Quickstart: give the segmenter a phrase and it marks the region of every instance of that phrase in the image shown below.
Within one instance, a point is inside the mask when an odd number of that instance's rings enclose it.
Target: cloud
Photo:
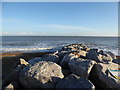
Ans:
[[[37,27],[50,28],[54,28],[63,29],[76,30],[94,30],[96,29],[84,27],[78,26],[74,26],[62,25],[38,25]]]
[[[47,33],[43,33],[43,35],[47,35]]]
[[[19,36],[25,36],[32,35],[36,35],[36,33],[32,32],[0,32],[0,35],[6,36],[9,35],[13,35],[16,36],[14,35]]]

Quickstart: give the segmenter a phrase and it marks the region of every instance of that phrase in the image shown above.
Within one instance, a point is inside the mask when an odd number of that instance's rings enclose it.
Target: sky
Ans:
[[[2,19],[0,19],[0,24],[2,21],[2,32],[0,32],[3,36],[117,36],[118,34],[118,3],[116,2],[3,2],[2,5]]]

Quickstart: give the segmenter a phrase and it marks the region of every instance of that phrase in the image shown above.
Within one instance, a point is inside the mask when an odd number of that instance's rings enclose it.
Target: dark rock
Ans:
[[[114,59],[116,59],[116,55],[113,53],[109,51],[110,52],[105,52],[108,54]]]
[[[86,58],[89,59],[94,60],[99,63],[102,62],[103,63],[107,63],[112,62],[113,59],[110,55],[103,51],[102,50],[98,52],[98,50],[96,49],[91,49],[91,51],[90,49],[86,55]]]
[[[11,82],[9,85],[2,89],[5,90],[16,90],[24,88],[18,83],[20,82]]]
[[[7,89],[14,90],[14,86],[11,84],[10,84],[5,88],[3,89],[5,90],[9,90]]]
[[[19,82],[18,77],[19,79],[19,73],[22,69],[24,66],[22,65],[18,65],[13,71],[6,76],[7,77],[3,79],[2,82],[2,86],[3,88],[10,84],[12,82]]]
[[[68,64],[71,72],[79,76],[86,78],[88,78],[90,72],[93,66],[96,62],[91,60],[86,60],[79,58],[80,59],[75,58],[77,59],[72,59]]]
[[[72,51],[77,50],[72,46],[67,46],[69,47],[64,47],[63,50],[66,51]]]
[[[95,60],[96,62],[100,62],[101,61],[100,58],[99,58],[97,53],[98,49],[90,49],[86,55],[87,60],[88,59]]]
[[[19,82],[12,82],[10,83],[14,86],[14,90],[16,90],[22,88],[23,88]]]
[[[120,88],[120,83],[118,83],[118,80],[112,76],[111,75],[108,71],[108,69],[114,70],[118,70],[118,65],[114,63],[106,64],[98,63],[100,64],[95,64],[92,69],[90,73],[90,74],[89,78],[91,82],[95,85],[96,88],[111,88],[112,89],[113,87],[113,90],[116,88],[116,89]]]
[[[120,59],[113,59],[112,62],[120,65]]]
[[[99,49],[98,54],[105,55],[108,53],[104,52],[106,51],[100,50]]]
[[[28,66],[23,69],[20,73],[19,80],[22,85],[26,88],[54,88],[57,81],[59,79],[64,77],[62,73],[61,68],[60,66],[53,62],[39,61],[40,62],[36,63],[32,66]]]
[[[64,59],[62,58],[67,54],[72,53],[77,51],[61,51],[61,52],[57,54],[60,58],[60,59]]]
[[[70,53],[71,54],[66,54],[61,61],[60,64],[62,67],[63,68],[68,68],[68,63],[71,59],[76,57],[74,54]]]
[[[46,54],[48,55],[44,55],[42,58],[42,61],[49,61],[54,62],[58,64],[59,62],[59,56],[52,54]]]
[[[109,63],[112,62],[113,58],[108,54],[104,55],[103,54],[101,62],[105,63]]]
[[[67,77],[61,80],[60,79],[56,86],[56,90],[58,87],[58,89],[61,88],[78,88],[76,89],[83,88],[81,89],[85,88],[91,90],[92,90],[93,87],[94,89],[94,85],[88,80],[84,78],[76,76],[77,75],[72,74]]]
[[[62,72],[64,76],[67,76],[71,74],[70,70],[68,69],[62,69]]]

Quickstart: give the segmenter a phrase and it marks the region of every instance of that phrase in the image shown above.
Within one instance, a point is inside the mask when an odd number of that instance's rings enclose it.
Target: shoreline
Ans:
[[[2,70],[3,76],[5,72],[9,72],[9,69],[7,68],[12,67],[13,67],[14,62],[15,63],[18,63],[19,59],[22,58],[23,58],[27,61],[34,58],[39,57],[41,57],[46,54],[52,53],[56,51],[62,49],[59,47],[50,49],[36,50],[24,51],[20,51],[6,52],[1,52],[0,54],[0,58],[1,56],[0,60],[2,60]],[[120,56],[116,55],[116,59],[120,59]]]
[[[108,82],[109,80],[109,76],[108,78],[106,73],[104,76],[106,78],[104,78],[100,80],[93,78],[96,77],[102,77],[98,75],[100,75],[102,73],[107,70],[118,70],[119,72],[120,68],[118,66],[120,65],[119,60],[120,62],[120,56],[117,56],[111,52],[105,52],[102,50],[101,50],[94,48],[90,48],[81,44],[71,44],[66,46],[65,46],[60,49],[61,48],[54,48],[46,50],[34,51],[25,51],[23,52],[19,51],[9,52],[5,52],[1,53],[2,67],[2,73],[3,87],[5,87],[12,83],[12,81],[15,81],[16,83],[20,81],[20,83],[18,83],[19,86],[25,88],[23,80],[22,79],[22,84],[19,78],[22,72],[19,72],[28,68],[25,67],[31,68],[33,68],[29,70],[33,70],[33,72],[38,72],[37,74],[35,73],[37,76],[40,72],[47,71],[44,73],[48,72],[48,75],[44,77],[48,77],[48,76],[51,72],[49,71],[52,71],[52,73],[56,73],[56,77],[58,77],[58,73],[62,75],[61,78],[64,78],[60,80],[66,79],[66,77],[69,77],[73,74],[77,76],[72,76],[73,77],[78,77],[87,78],[84,80],[90,80],[92,86],[99,87],[95,84],[94,80],[100,82],[107,78]],[[57,69],[55,68],[59,68],[60,72],[53,72]],[[33,83],[29,81],[31,79],[24,79],[29,82],[27,83]],[[43,68],[41,70],[40,67],[46,65],[48,65]],[[26,74],[21,77],[21,78],[26,77]],[[31,77],[32,78],[37,78],[32,75],[31,76]],[[42,66],[38,66],[34,67],[35,65],[39,65],[38,64]],[[100,72],[99,68],[102,67],[101,71]],[[113,77],[112,77],[115,81],[117,79]],[[108,85],[109,86],[110,85],[105,82],[107,86]],[[103,86],[100,87],[104,87],[104,82],[103,84],[102,82]],[[110,73],[114,74],[114,73],[110,71]],[[32,81],[36,83],[38,82],[36,81]],[[32,71],[29,73],[31,74]],[[39,59],[37,58],[38,56],[39,58]],[[81,69],[81,71],[78,70]],[[27,73],[27,72],[28,71],[24,72]],[[95,73],[95,76],[92,76],[94,75]],[[84,85],[86,85],[85,82]],[[96,73],[101,73],[99,74]],[[109,81],[112,82],[114,81]],[[42,77],[38,77],[40,78]],[[70,79],[72,78],[68,78]],[[77,79],[79,78],[75,78]],[[35,80],[37,79],[33,79]],[[38,79],[40,80],[42,79]],[[47,83],[49,83],[48,81]],[[54,85],[53,87],[55,87]],[[38,59],[35,59],[36,58]],[[69,61],[66,61],[67,60]],[[84,73],[86,74],[83,74]],[[22,85],[24,86],[21,86]],[[35,86],[36,88],[36,85]]]

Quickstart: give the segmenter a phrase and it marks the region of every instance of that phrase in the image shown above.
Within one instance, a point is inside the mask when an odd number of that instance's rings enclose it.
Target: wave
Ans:
[[[36,47],[32,47],[22,48],[24,47],[18,48],[1,48],[0,51],[2,52],[6,52],[19,51],[33,51],[37,50],[35,51],[40,50],[48,50],[53,49],[53,48],[57,50],[63,47],[63,45],[60,47],[42,47],[44,48]],[[103,46],[99,45],[86,45],[91,48],[96,48],[101,50],[113,52],[115,55],[119,55],[120,57],[119,53],[120,55],[120,50],[119,52],[118,48],[114,47]]]
[[[40,50],[47,50],[52,49],[52,47],[44,48],[40,48],[34,47],[36,48],[1,48],[0,51],[3,52],[7,52],[11,51],[9,52],[16,51],[27,51]]]

